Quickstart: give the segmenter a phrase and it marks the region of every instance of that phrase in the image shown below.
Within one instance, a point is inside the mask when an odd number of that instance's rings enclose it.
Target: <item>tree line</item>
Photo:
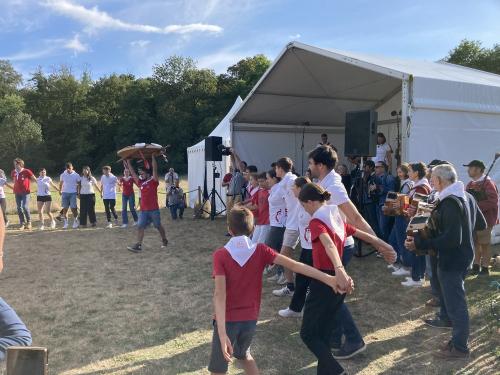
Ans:
[[[23,82],[22,77],[8,61],[0,60],[0,168],[10,171],[12,159],[20,155],[33,170],[44,166],[51,174],[61,172],[66,161],[71,161],[77,166],[89,165],[95,170],[116,160],[116,150],[137,142],[152,142],[173,145],[169,156],[170,164],[181,172],[187,171],[186,148],[207,136],[225,115],[238,95],[244,98],[270,65],[270,60],[262,54],[243,59],[227,69],[226,73],[217,75],[213,70],[199,68],[194,60],[188,57],[172,56],[154,67],[151,77],[142,78],[129,74],[113,74],[95,80],[86,72],[77,78],[68,67],[61,67],[51,73],[46,73],[40,68]],[[484,48],[479,41],[464,40],[442,60],[500,74],[500,45],[496,44],[491,48]]]

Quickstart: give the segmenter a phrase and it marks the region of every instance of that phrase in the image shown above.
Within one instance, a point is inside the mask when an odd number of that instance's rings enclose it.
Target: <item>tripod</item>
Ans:
[[[202,211],[210,215],[210,219],[215,221],[215,217],[221,214],[226,211],[226,206],[222,198],[218,192],[215,187],[216,178],[220,177],[220,173],[217,172],[216,164],[212,161],[212,168],[213,172],[212,177],[212,188],[210,193],[203,201],[202,207]],[[224,208],[220,211],[217,212],[216,205],[217,197]],[[211,205],[210,213],[204,209],[204,208],[207,201],[210,201]]]

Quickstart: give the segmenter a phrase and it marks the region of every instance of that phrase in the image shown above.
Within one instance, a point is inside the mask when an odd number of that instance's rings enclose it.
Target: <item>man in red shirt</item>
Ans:
[[[494,182],[488,177],[484,173],[486,167],[483,161],[478,160],[474,160],[464,166],[468,167],[468,171],[471,181],[466,185],[466,190],[475,197],[478,205],[485,218],[487,225],[487,229],[474,232],[475,252],[474,262],[472,270],[472,274],[489,275],[489,264],[491,256],[490,243],[491,245],[491,235],[493,227],[498,223],[499,204],[498,199],[499,199],[497,187]]]
[[[30,182],[32,181],[36,183],[36,178],[31,170],[24,168],[24,161],[17,157],[14,161],[14,170],[10,173],[14,183],[13,189],[15,196],[17,209],[20,222],[20,230],[31,229],[31,220],[29,204],[30,198]]]
[[[141,210],[139,216],[139,220],[137,225],[138,229],[137,243],[135,245],[126,247],[128,250],[133,252],[140,253],[142,250],[142,244],[144,236],[144,232],[146,227],[153,223],[154,227],[158,230],[162,239],[162,248],[165,248],[168,244],[164,227],[162,226],[158,200],[157,190],[159,185],[158,168],[157,166],[156,155],[153,155],[151,164],[152,166],[152,171],[146,168],[142,168],[140,171],[140,179],[138,176],[132,166],[130,160],[126,160],[127,167],[131,174],[136,184],[141,189]]]
[[[224,247],[216,250],[213,256],[213,275],[215,282],[214,302],[215,306],[215,316],[212,349],[208,370],[213,374],[222,374],[227,372],[228,364],[233,357],[240,361],[246,374],[258,374],[259,370],[250,352],[250,345],[256,330],[256,325],[260,309],[262,285],[262,274],[265,267],[274,263],[290,269],[296,272],[321,281],[336,291],[337,286],[335,277],[278,254],[270,248],[263,244],[253,244],[248,236],[252,233],[254,220],[253,215],[249,209],[242,207],[235,207],[228,214],[228,229],[232,237]]]

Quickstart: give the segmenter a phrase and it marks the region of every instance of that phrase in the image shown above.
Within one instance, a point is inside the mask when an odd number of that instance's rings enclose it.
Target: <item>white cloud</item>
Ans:
[[[130,46],[135,47],[143,48],[150,44],[152,42],[149,40],[137,40],[130,42]]]
[[[301,38],[301,34],[298,33],[294,35],[290,35],[287,37],[291,40],[296,40]]]
[[[223,30],[220,26],[201,23],[195,23],[183,25],[170,25],[163,27],[159,27],[145,24],[129,23],[113,17],[107,13],[99,10],[96,6],[90,9],[78,4],[75,4],[68,0],[46,0],[44,4],[51,9],[61,14],[74,19],[84,24],[89,32],[101,29],[109,29],[140,32],[145,33],[168,34],[183,34],[195,32],[221,33]]]
[[[0,56],[0,60],[8,60],[13,62],[18,61],[22,61],[38,59],[52,55],[56,48],[50,47],[36,50],[26,50],[15,53],[10,55],[4,56]]]
[[[65,42],[63,47],[72,50],[75,54],[79,53],[86,52],[90,49],[88,45],[81,42],[77,33],[72,39]]]

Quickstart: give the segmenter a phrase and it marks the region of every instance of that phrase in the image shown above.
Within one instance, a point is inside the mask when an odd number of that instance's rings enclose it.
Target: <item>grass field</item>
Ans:
[[[21,232],[9,228],[5,248],[5,270],[0,276],[3,298],[14,307],[33,333],[34,344],[48,347],[50,351],[50,373],[68,375],[109,374],[207,374],[206,367],[210,351],[212,306],[211,255],[214,249],[226,242],[224,220],[209,221],[191,219],[191,209],[186,213],[184,221],[172,222],[163,208],[162,216],[170,242],[168,249],[160,249],[160,238],[152,228],[146,232],[143,255],[126,251],[126,245],[135,242],[134,229],[88,229]],[[382,260],[372,256],[353,260],[348,270],[356,282],[356,292],[348,298],[348,304],[368,344],[368,350],[354,359],[342,363],[350,374],[498,374],[500,351],[500,334],[498,316],[492,307],[495,302],[498,307],[498,293],[489,283],[500,278],[498,267],[489,278],[468,278],[467,285],[471,316],[471,345],[473,352],[469,360],[450,363],[433,359],[431,351],[448,338],[449,332],[424,326],[420,318],[433,314],[423,306],[429,295],[429,288],[414,290],[403,289],[398,278],[391,276]],[[299,338],[300,320],[282,320],[276,311],[287,306],[289,299],[273,297],[270,292],[277,286],[265,281],[261,315],[252,350],[263,374],[315,374],[315,360]],[[240,370],[231,365],[230,374],[241,374]],[[98,222],[104,223],[103,213],[99,213]],[[11,214],[11,220],[16,224],[17,218]]]

